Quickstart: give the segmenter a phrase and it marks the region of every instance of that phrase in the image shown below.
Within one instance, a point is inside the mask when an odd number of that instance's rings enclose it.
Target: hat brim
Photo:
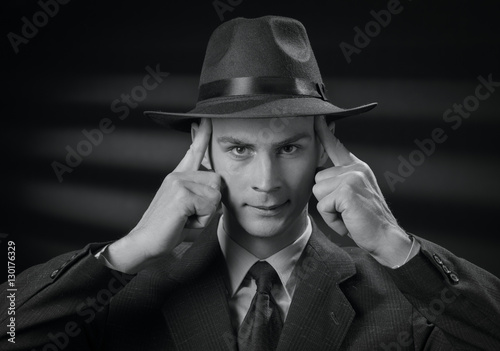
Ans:
[[[369,111],[377,106],[376,102],[363,105],[351,108],[341,108],[319,98],[309,97],[256,95],[254,96],[217,98],[198,102],[195,108],[185,113],[154,111],[145,111],[144,114],[155,122],[166,127],[189,133],[191,124],[201,118],[272,118],[308,116],[325,115],[328,122],[342,118],[363,113]]]

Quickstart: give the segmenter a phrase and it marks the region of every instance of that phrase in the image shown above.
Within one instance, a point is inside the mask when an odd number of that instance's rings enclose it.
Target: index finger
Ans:
[[[212,128],[212,124],[210,118],[202,118],[201,122],[193,139],[193,141],[189,149],[186,153],[184,157],[175,169],[174,172],[181,172],[194,171],[198,171],[208,146],[208,144],[211,138]]]
[[[348,151],[345,147],[328,127],[324,116],[315,116],[315,130],[319,140],[323,146],[330,159],[333,161],[334,166],[342,166],[354,163],[356,161],[356,157],[352,153]]]

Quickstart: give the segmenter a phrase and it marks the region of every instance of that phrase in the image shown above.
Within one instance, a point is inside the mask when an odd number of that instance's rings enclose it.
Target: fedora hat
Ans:
[[[372,110],[378,103],[373,103],[351,108],[341,108],[328,101],[324,84],[304,26],[298,20],[277,16],[265,16],[253,19],[237,18],[221,24],[212,34],[208,43],[199,81],[198,101],[193,109],[185,113],[154,111],[145,111],[144,114],[159,124],[183,131],[189,131],[191,122],[202,117],[215,118],[258,118],[326,115],[327,122]]]

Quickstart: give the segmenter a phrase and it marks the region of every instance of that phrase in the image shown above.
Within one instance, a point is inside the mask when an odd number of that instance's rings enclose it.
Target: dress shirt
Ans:
[[[229,304],[231,315],[231,321],[235,330],[240,326],[250,307],[253,298],[256,292],[256,285],[255,281],[247,276],[249,269],[260,259],[235,242],[226,232],[223,225],[223,216],[221,216],[218,226],[217,233],[220,246],[225,259],[229,274],[230,294]],[[312,225],[308,216],[307,226],[302,235],[291,244],[264,260],[268,262],[276,271],[282,284],[274,284],[271,292],[279,308],[283,321],[285,321],[293,296],[297,282],[297,278],[293,271],[312,233]]]

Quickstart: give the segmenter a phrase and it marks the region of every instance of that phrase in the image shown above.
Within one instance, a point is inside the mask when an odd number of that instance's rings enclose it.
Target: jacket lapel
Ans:
[[[175,281],[175,286],[167,297],[162,309],[170,336],[179,350],[236,350],[236,338],[231,325],[228,302],[227,275],[226,264],[217,239],[217,225],[219,217],[216,217],[195,242],[174,265],[168,278]],[[343,250],[326,238],[313,221],[313,233],[294,271],[299,280],[278,345],[278,350],[306,349],[323,350],[338,350],[341,345],[356,313],[338,285],[356,273],[355,265],[349,255]]]
[[[209,226],[200,234],[200,238],[188,249],[180,260],[174,266],[168,278],[176,280],[176,286],[168,296],[163,307],[163,311],[170,337],[178,350],[235,350],[235,339],[230,320],[230,315],[228,303],[227,276],[227,270],[224,258],[220,249],[216,233],[217,229],[218,217],[216,217]]]
[[[355,265],[347,253],[325,237],[313,221],[313,231],[310,239],[295,269],[295,273],[299,280],[280,339],[278,350],[338,350],[355,316],[354,310],[338,285],[356,273]]]

